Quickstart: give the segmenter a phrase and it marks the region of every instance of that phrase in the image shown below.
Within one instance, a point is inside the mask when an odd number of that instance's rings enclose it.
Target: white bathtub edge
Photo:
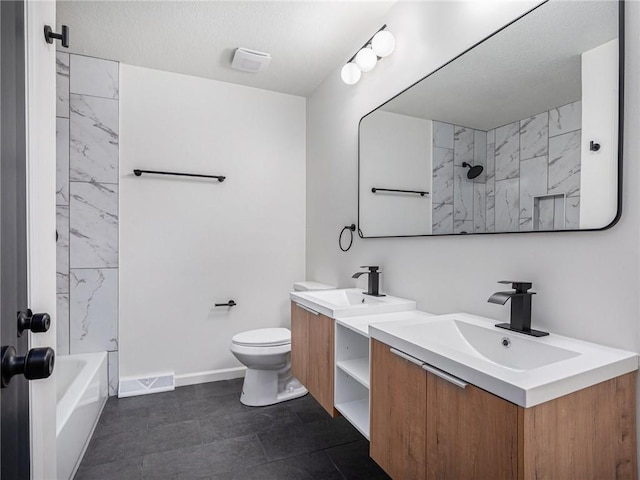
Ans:
[[[109,397],[107,396],[102,403],[98,414],[91,428],[88,438],[83,447],[77,462],[73,469],[71,474],[70,479],[74,478],[88,448],[91,439],[92,439],[100,419],[102,413],[107,401]]]

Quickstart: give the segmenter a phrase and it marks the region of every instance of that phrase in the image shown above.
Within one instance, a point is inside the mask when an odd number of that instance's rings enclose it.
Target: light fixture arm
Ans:
[[[374,36],[381,31],[385,30],[388,27],[385,23],[381,28],[374,33],[362,46],[362,47],[358,48],[358,49],[346,63],[348,63],[353,62],[357,54],[361,49],[365,48],[370,45]]]

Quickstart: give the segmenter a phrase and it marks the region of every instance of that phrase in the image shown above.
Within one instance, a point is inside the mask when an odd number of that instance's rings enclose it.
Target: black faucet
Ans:
[[[527,291],[532,287],[532,282],[512,281],[500,281],[497,283],[506,284],[512,284],[512,288],[516,291],[497,292],[488,299],[488,302],[504,305],[511,298],[511,314],[510,323],[505,323],[497,324],[496,327],[502,328],[537,337],[549,335],[550,333],[531,329],[531,319],[532,297],[535,293]]]
[[[359,268],[368,268],[369,272],[358,272],[353,275],[352,278],[358,278],[364,274],[368,274],[368,291],[364,294],[380,297],[385,295],[379,293],[379,274],[381,273],[378,266],[362,266]]]

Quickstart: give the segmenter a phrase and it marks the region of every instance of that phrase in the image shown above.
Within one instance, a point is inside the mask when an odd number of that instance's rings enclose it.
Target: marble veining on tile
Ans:
[[[486,208],[487,210],[486,201],[486,184],[476,183],[474,184],[473,219],[473,233],[484,233],[486,230]]]
[[[549,147],[549,168],[548,189],[549,193],[563,193],[569,196],[576,196],[580,193],[581,147],[581,131],[577,131],[566,134],[550,138]]]
[[[486,196],[486,232],[495,232],[495,196]]]
[[[75,55],[71,55],[70,62],[70,69],[71,73],[70,84],[70,92],[76,94],[88,95],[112,99],[118,99],[119,95],[119,66],[118,62],[85,56]]]
[[[475,166],[479,165],[483,167],[482,173],[474,179],[475,183],[486,183],[487,157],[487,133],[479,130],[474,130],[474,140],[473,165]]]
[[[519,152],[520,148],[519,143],[519,122],[513,122],[513,123],[500,127],[495,130],[495,178],[496,182],[500,180],[515,178],[519,176]]]
[[[580,196],[566,198],[565,223],[565,228],[569,230],[575,230],[580,229]]]
[[[532,224],[533,226],[532,218],[521,218],[520,221],[520,231],[532,231]]]
[[[454,126],[454,165],[458,166],[462,166],[462,163],[465,162],[473,164],[474,144],[474,130],[463,126]]]
[[[65,118],[56,118],[56,205],[69,205],[69,119]]]
[[[118,351],[108,351],[108,376],[109,396],[115,396],[118,394],[119,378],[119,356]]]
[[[554,109],[549,111],[549,136],[551,137],[567,133],[573,131],[582,129],[582,106],[581,101],[577,101]]]
[[[56,206],[56,231],[58,235],[56,243],[56,294],[69,293],[69,264],[70,248],[69,235],[70,223],[69,215],[70,211],[68,206]]]
[[[59,117],[69,118],[69,88],[70,84],[69,77],[69,54],[66,53],[56,52],[56,116]]]
[[[549,136],[548,111],[520,121],[520,161],[535,157],[544,156],[548,155],[548,140]]]
[[[520,162],[520,218],[531,218],[533,214],[533,197],[547,194],[547,175],[548,165],[546,156],[542,156]]]
[[[71,268],[118,267],[118,185],[72,182],[71,188],[70,248],[71,246],[70,264]]]
[[[433,147],[433,167],[432,190],[432,201],[437,204],[446,203],[453,203],[453,180],[454,174],[453,149],[446,149],[438,147]]]
[[[519,231],[519,178],[514,178],[500,181],[496,181],[495,208],[495,231],[500,232]]]
[[[473,181],[467,178],[467,168],[455,166],[454,169],[454,220],[472,220],[473,216]]]
[[[453,233],[453,205],[449,204],[434,204],[432,212],[432,234],[449,234]]]
[[[113,183],[118,183],[119,134],[118,101],[114,100],[72,94],[70,101],[71,114],[70,119],[70,180],[75,181]]]
[[[55,323],[56,321],[56,355],[69,355],[69,293],[64,294],[57,294]]]
[[[437,121],[432,121],[433,137],[433,146],[436,147],[452,149],[454,148],[454,125],[446,123]]]
[[[70,276],[71,281],[70,304],[70,353],[84,353],[102,351],[112,351],[118,349],[118,332],[117,328],[118,316],[118,269],[71,269]]]
[[[486,163],[486,182],[487,188],[486,192],[487,196],[493,196],[495,193],[495,130],[490,130],[492,131],[487,132],[487,146]]]
[[[469,234],[473,233],[473,221],[469,220],[454,220],[453,233],[456,234]]]

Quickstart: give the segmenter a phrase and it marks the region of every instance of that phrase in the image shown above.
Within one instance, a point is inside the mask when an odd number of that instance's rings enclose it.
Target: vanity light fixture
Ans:
[[[385,30],[386,24],[381,27],[343,67],[341,71],[341,77],[344,83],[351,85],[355,84],[360,80],[362,72],[370,72],[376,65],[378,60],[391,54],[395,48],[395,39],[392,33]]]

